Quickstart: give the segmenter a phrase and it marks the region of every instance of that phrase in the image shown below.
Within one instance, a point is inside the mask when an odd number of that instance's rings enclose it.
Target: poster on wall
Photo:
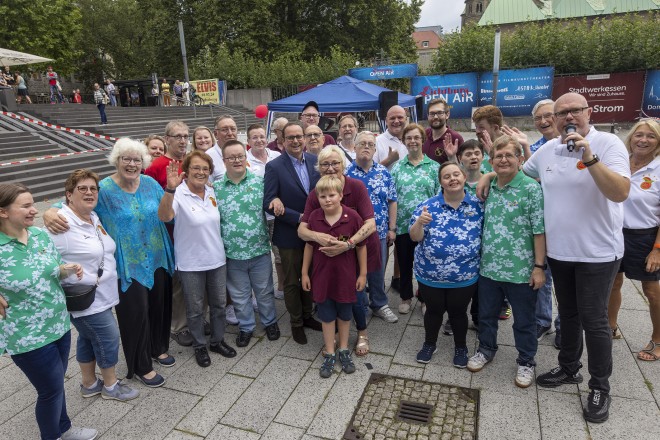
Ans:
[[[642,105],[644,72],[639,72],[629,72],[570,76],[558,77],[554,79],[553,94],[553,100],[566,93],[573,92],[583,95],[592,109],[591,123],[627,122],[634,121],[639,115],[639,111]]]
[[[190,83],[196,90],[196,95],[200,97],[204,105],[209,104],[225,105],[226,99],[226,81],[215,79],[207,79],[205,80],[198,80],[190,81]]]
[[[478,75],[475,73],[461,73],[459,74],[452,74],[429,76],[414,77],[411,81],[411,94],[415,96],[419,96],[423,97],[423,114],[418,116],[419,119],[426,119],[428,104],[432,99],[442,98],[449,104],[452,118],[469,118],[471,115],[471,108],[477,105],[477,97]]]
[[[380,80],[400,78],[411,78],[416,76],[418,71],[418,64],[397,64],[395,65],[387,65],[370,67],[349,69],[348,72],[349,76],[361,80]]]
[[[642,110],[644,114],[639,116],[642,116],[660,118],[660,70],[647,70],[646,84],[643,95],[643,101]]]
[[[534,106],[538,101],[550,98],[552,94],[554,67],[538,67],[538,68],[503,70],[499,72],[497,92],[497,106],[502,112],[504,116],[530,116]],[[493,104],[493,72],[483,72],[479,78],[479,107]]]

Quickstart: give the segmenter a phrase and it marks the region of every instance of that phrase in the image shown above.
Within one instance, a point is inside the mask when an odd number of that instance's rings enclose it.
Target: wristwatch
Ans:
[[[583,162],[583,164],[585,167],[589,167],[599,162],[599,157],[595,154],[593,154],[593,159],[587,162]]]

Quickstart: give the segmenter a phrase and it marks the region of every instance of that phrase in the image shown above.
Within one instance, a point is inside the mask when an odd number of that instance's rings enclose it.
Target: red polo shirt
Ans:
[[[437,139],[438,140],[433,141],[432,136],[432,128],[426,128],[426,135],[427,139],[423,145],[423,153],[427,155],[431,159],[441,164],[447,161],[448,158],[444,150],[444,144],[443,140],[444,136]],[[453,143],[457,138],[459,148],[464,141],[464,139],[460,134],[448,127],[446,133],[450,133]]]

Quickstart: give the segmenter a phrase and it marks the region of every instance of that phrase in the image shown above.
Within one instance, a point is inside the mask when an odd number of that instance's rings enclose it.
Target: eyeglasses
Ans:
[[[566,110],[554,113],[555,117],[559,118],[557,119],[562,119],[566,118],[569,113],[574,117],[578,116],[582,114],[583,110],[584,110],[590,107],[587,106],[568,110]]]
[[[291,136],[287,136],[284,138],[288,141],[293,141],[298,140],[296,141],[300,141],[305,137],[302,135],[289,135]]]
[[[238,131],[236,127],[225,127],[221,129],[216,129],[216,131],[223,133],[230,133],[230,132],[234,133]]]
[[[211,173],[210,172],[210,168],[208,167],[193,166],[195,167],[190,167],[190,170],[197,173],[201,172],[205,174]]]
[[[422,139],[422,137],[420,136],[406,136],[404,139],[404,141],[421,141]]]
[[[309,139],[314,138],[314,139],[319,138],[322,136],[322,133],[307,133],[309,134],[305,134],[305,137]]]
[[[142,160],[141,158],[135,158],[125,157],[121,157],[121,160],[123,164],[129,164],[132,162],[137,165],[141,165],[143,161]]]
[[[245,155],[238,155],[240,156],[231,157],[227,157],[223,159],[226,160],[226,161],[234,163],[243,161],[246,157]]]
[[[555,115],[552,113],[546,113],[541,115],[533,117],[534,122],[539,122],[544,119],[549,120]]]
[[[319,164],[319,168],[322,169],[328,169],[331,167],[334,169],[338,169],[342,163],[343,162],[338,161],[335,161],[331,162],[323,163]]]
[[[303,116],[301,117],[312,119],[317,118],[321,115],[317,113],[304,113],[300,115]]]
[[[181,141],[183,140],[188,141],[189,139],[189,135],[176,135],[174,136],[168,135],[168,137],[176,139],[177,141]]]
[[[515,160],[518,156],[519,158],[519,154],[515,154],[507,153],[505,154],[499,154],[494,156],[493,159],[494,161],[501,162],[504,158],[508,161]]]
[[[428,115],[429,118],[433,118],[442,116],[448,113],[448,111],[436,111],[432,112],[429,112]]]
[[[360,142],[357,144],[359,147],[366,148],[375,148],[376,144],[373,142]]]
[[[81,194],[85,194],[89,191],[93,194],[94,194],[98,193],[99,189],[98,187],[94,186],[76,186],[76,188]]]

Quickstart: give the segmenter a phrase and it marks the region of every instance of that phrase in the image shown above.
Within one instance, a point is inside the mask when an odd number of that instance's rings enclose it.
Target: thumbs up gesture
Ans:
[[[421,223],[422,225],[426,225],[430,223],[432,220],[432,216],[428,211],[427,206],[424,206],[422,212],[419,217],[417,221]]]

